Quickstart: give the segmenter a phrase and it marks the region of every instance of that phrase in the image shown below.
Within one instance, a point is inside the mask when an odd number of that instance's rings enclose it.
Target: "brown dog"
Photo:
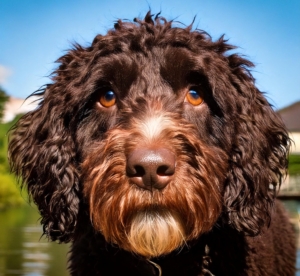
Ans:
[[[287,166],[287,155],[290,142],[285,127],[257,87],[249,70],[253,63],[236,54],[225,54],[234,48],[222,38],[214,42],[204,31],[177,27],[159,16],[153,17],[148,13],[144,19],[133,23],[120,21],[104,36],[98,35],[90,46],[85,48],[78,45],[57,61],[61,64],[53,74],[52,83],[36,93],[41,97],[39,107],[21,118],[11,135],[9,150],[12,168],[24,182],[40,211],[45,234],[52,240],[73,242],[70,261],[70,271],[72,275],[195,275],[295,275],[295,242],[292,228],[280,203],[274,200]]]

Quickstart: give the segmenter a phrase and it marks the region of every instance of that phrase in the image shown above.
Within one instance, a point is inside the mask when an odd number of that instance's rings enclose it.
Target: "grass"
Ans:
[[[289,174],[291,175],[295,175],[299,174],[300,176],[300,154],[290,154],[289,159]]]

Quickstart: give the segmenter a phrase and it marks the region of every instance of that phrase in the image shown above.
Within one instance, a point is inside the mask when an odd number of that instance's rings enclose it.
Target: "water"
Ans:
[[[42,228],[39,222],[39,215],[36,209],[30,206],[26,206],[21,208],[2,211],[0,211],[0,276],[13,276],[17,275],[32,276],[67,276],[67,258],[68,246],[48,242],[46,238],[42,237],[41,238]]]
[[[17,275],[30,276],[67,276],[67,262],[68,246],[47,241],[46,238],[41,237],[42,228],[39,222],[39,215],[34,207],[28,206],[20,208],[0,211],[0,276],[13,276]],[[299,226],[300,200],[286,200],[284,203],[290,214],[292,222],[294,223],[297,235],[299,237]],[[297,267],[300,268],[300,251],[298,249]],[[300,250],[300,239],[298,238],[298,247]],[[300,276],[300,271],[295,275]]]

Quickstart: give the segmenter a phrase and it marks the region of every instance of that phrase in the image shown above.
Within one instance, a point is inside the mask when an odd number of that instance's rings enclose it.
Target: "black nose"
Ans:
[[[153,188],[161,190],[167,186],[170,182],[175,172],[175,167],[176,163],[175,156],[172,152],[164,148],[160,148],[156,149],[137,149],[132,152],[128,157],[127,162],[127,175],[131,180],[135,184],[144,189],[152,190]]]

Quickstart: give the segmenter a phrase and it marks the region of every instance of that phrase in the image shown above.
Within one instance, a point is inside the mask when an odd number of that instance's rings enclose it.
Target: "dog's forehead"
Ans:
[[[133,86],[139,86],[139,88],[144,90],[144,93],[155,90],[157,91],[157,87],[161,87],[162,90],[169,86],[172,90],[177,91],[188,85],[189,80],[188,75],[193,71],[199,70],[199,64],[197,59],[188,49],[171,47],[150,47],[146,52],[130,51],[130,53],[124,52],[112,55],[99,62],[102,68],[103,77],[113,85],[121,90],[128,90]]]

